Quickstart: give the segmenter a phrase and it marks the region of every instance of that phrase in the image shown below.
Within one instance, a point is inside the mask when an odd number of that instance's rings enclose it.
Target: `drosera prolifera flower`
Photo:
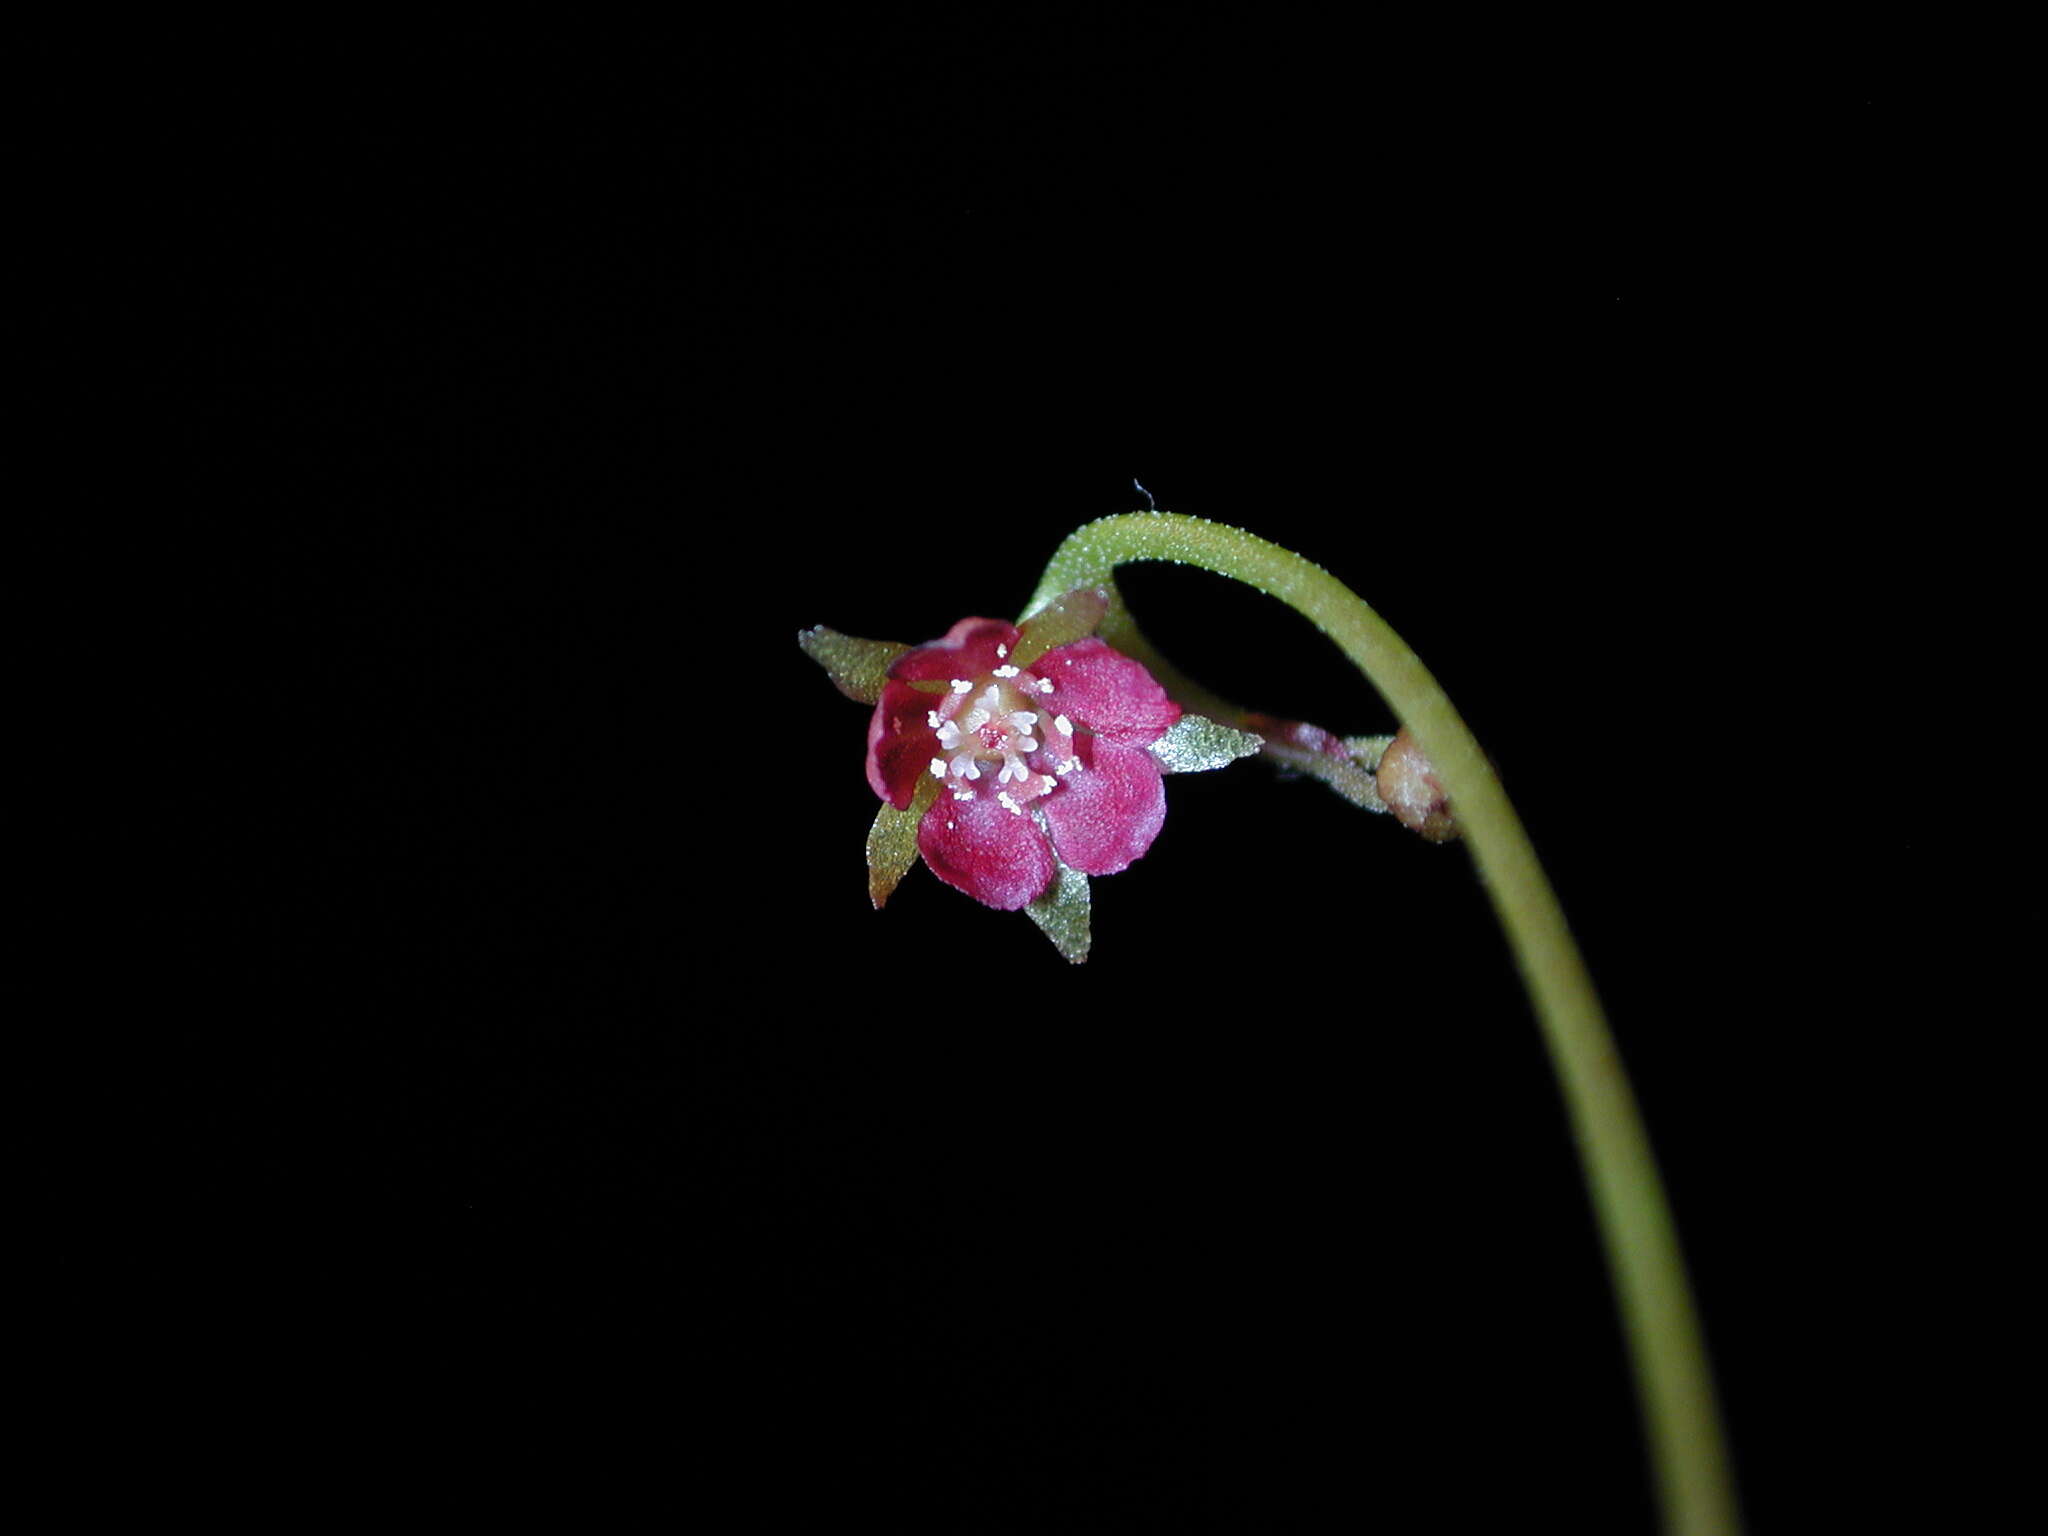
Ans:
[[[1165,821],[1163,774],[1219,767],[1259,750],[1260,738],[1183,712],[1145,668],[1092,633],[1108,608],[1108,592],[1086,587],[1059,598],[1019,625],[988,618],[963,618],[938,640],[916,647],[855,639],[821,627],[802,632],[799,641],[846,695],[873,705],[866,754],[867,783],[884,802],[867,842],[871,898],[879,909],[918,857],[943,881],[991,907],[1027,911],[1070,961],[1085,960],[1090,941],[1088,876],[1121,872],[1149,849]]]

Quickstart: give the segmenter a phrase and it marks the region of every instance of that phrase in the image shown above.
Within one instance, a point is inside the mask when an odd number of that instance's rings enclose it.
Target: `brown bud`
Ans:
[[[1376,783],[1381,799],[1400,822],[1431,842],[1443,842],[1461,836],[1445,792],[1423,751],[1404,726],[1387,748],[1378,765]]]

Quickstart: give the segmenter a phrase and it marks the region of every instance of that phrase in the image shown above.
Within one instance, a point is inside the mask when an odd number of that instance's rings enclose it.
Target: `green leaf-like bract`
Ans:
[[[1392,735],[1342,738],[1351,756],[1343,758],[1310,748],[1300,748],[1283,741],[1267,740],[1263,751],[1278,767],[1318,778],[1345,799],[1368,811],[1383,813],[1388,809],[1379,795],[1374,775]]]

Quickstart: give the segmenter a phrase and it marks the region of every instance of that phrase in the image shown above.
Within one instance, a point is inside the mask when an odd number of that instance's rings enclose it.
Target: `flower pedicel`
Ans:
[[[924,647],[865,641],[815,627],[799,639],[845,694],[872,706],[865,767],[882,803],[867,842],[871,897],[878,908],[920,856],[941,879],[992,907],[1025,910],[1071,962],[1089,952],[1089,876],[1120,871],[1149,850],[1165,819],[1162,773],[1218,767],[1263,748],[1279,767],[1319,778],[1355,805],[1392,815],[1430,841],[1463,840],[1518,963],[1575,1130],[1623,1318],[1667,1530],[1735,1534],[1741,1523],[1702,1336],[1656,1164],[1604,1016],[1557,899],[1494,772],[1443,690],[1397,633],[1334,576],[1301,556],[1237,528],[1156,511],[1104,518],[1076,530],[1057,549],[1019,624],[970,617]],[[1285,602],[1337,643],[1401,720],[1398,736],[1353,739],[1237,708],[1176,673],[1147,643],[1115,597],[1113,570],[1136,561],[1169,561],[1229,576]],[[1159,680],[1227,722],[1183,712]]]

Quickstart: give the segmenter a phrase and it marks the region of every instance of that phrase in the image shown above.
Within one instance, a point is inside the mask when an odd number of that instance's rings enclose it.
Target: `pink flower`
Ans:
[[[1147,750],[1182,714],[1144,668],[1093,636],[1055,648],[1026,668],[1008,660],[1019,644],[1021,631],[999,620],[964,619],[941,640],[907,653],[894,664],[868,729],[867,778],[875,792],[902,811],[909,808],[922,776],[939,780],[942,791],[921,818],[917,838],[920,855],[939,878],[994,908],[1020,910],[1043,893],[1056,876],[1054,849],[1066,865],[1090,876],[1119,872],[1147,851],[1165,821],[1162,769]],[[936,694],[918,683],[944,684]]]
[[[1149,849],[1165,821],[1163,772],[1215,767],[1258,749],[1258,739],[1183,713],[1144,667],[1091,633],[1107,608],[1107,593],[1084,588],[1059,600],[1019,626],[988,618],[963,618],[940,639],[914,649],[854,639],[818,628],[799,637],[844,693],[875,704],[868,731],[865,777],[886,805],[870,838],[871,891],[879,907],[911,860],[909,831],[914,817],[914,851],[940,879],[993,908],[1030,911],[1045,926],[1045,906],[1078,890],[1082,928],[1076,960],[1086,952],[1086,876],[1121,872]]]

